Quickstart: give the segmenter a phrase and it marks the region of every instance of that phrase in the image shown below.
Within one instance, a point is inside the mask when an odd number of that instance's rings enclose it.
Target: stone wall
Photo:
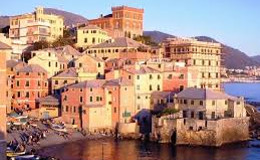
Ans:
[[[236,142],[240,141],[244,141],[249,139],[249,118],[245,117],[247,118],[232,118],[222,119],[215,121],[208,121],[208,127],[207,129],[199,130],[183,130],[181,126],[183,125],[181,120],[177,120],[177,144],[182,145],[193,145],[214,146],[220,146],[223,144]]]
[[[170,143],[173,137],[172,136],[176,130],[176,145],[190,145],[213,146],[221,146],[222,144],[235,142],[249,140],[249,117],[243,118],[232,118],[222,119],[214,121],[207,121],[206,126],[198,126],[204,124],[205,124],[206,119],[202,124],[202,120],[195,120],[189,119],[184,124],[184,119],[171,119],[163,117],[159,118],[153,117],[152,136],[153,139],[161,143]],[[189,128],[190,125],[194,125],[192,129]],[[198,123],[195,122],[198,121]]]

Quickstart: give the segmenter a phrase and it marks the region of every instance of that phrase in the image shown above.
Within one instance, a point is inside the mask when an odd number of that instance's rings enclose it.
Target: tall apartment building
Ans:
[[[193,84],[193,86],[189,86],[187,87],[206,88],[210,88],[216,90],[221,90],[221,84],[220,86],[221,80],[220,74],[221,64],[221,44],[217,43],[209,42],[204,42],[191,38],[169,38],[164,41],[163,44],[165,48],[165,57],[169,57],[177,61],[181,62],[185,62],[188,68],[191,68],[197,70],[199,74],[197,84]]]
[[[0,42],[0,84],[1,88],[0,93],[0,155],[1,159],[5,159],[6,144],[5,140],[6,132],[6,85],[7,81],[6,76],[6,51],[10,50],[11,48],[11,47],[5,44]]]
[[[117,7],[112,7],[112,14],[109,14],[105,16],[101,15],[101,17],[96,19],[90,20],[89,21],[90,24],[96,25],[99,27],[108,31],[112,37],[126,37],[133,38],[139,35],[143,35],[143,19],[144,9],[141,9],[124,6],[119,6]]]
[[[34,13],[25,14],[14,16],[10,18],[10,26],[9,35],[12,40],[19,40],[24,44],[31,44],[38,41],[42,40],[53,41],[58,38],[63,36],[63,28],[64,22],[63,17],[56,15],[50,14],[46,14],[44,13],[44,9],[41,7],[37,7]]]

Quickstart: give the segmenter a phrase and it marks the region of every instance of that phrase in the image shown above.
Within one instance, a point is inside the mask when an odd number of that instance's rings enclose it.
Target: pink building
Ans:
[[[12,109],[23,109],[21,110],[34,109],[39,107],[36,105],[36,101],[38,98],[45,97],[48,93],[48,86],[47,73],[43,68],[38,65],[28,65],[16,71],[14,78],[12,90],[13,95],[12,102]]]

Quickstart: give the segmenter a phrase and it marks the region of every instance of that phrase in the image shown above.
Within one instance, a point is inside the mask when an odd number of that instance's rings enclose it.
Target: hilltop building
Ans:
[[[92,46],[95,45],[102,43],[109,39],[110,39],[107,32],[104,30],[94,25],[86,25],[88,26],[81,27],[77,29],[77,35],[76,46],[84,49]]]
[[[53,41],[60,37],[63,37],[63,32],[64,22],[63,17],[57,15],[47,14],[44,13],[44,8],[42,7],[37,7],[35,11],[35,12],[27,14],[12,16],[10,19],[10,26],[9,35],[12,40],[18,40],[25,45],[34,43],[35,42],[43,40],[49,41]]]
[[[212,42],[205,42],[199,41],[193,38],[167,38],[163,43],[165,50],[165,57],[169,57],[176,61],[181,62],[185,62],[188,68],[193,68],[197,70],[199,74],[199,79],[198,83],[191,87],[200,88],[207,88],[215,90],[221,90],[221,79],[220,75],[221,65],[221,44]]]
[[[108,31],[109,35],[114,38],[119,37],[126,37],[133,38],[143,34],[143,19],[144,9],[140,9],[124,6],[120,6],[116,7],[112,7],[112,14],[109,14],[104,16],[101,14],[100,18],[89,20],[89,23],[97,26],[107,31]]]

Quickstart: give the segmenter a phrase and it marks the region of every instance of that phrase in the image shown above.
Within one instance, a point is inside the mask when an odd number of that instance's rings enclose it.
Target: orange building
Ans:
[[[43,68],[38,65],[29,65],[22,68],[17,71],[15,77],[14,75],[13,94],[13,101],[12,103],[14,108],[23,110],[32,109],[38,108],[36,104],[36,100],[39,98],[44,97],[48,94],[48,87],[47,72]]]
[[[0,43],[0,84],[1,88],[0,93],[0,130],[0,157],[4,159],[5,159],[5,155],[6,145],[4,140],[6,135],[6,51],[10,50],[11,48],[11,47],[1,42]]]
[[[109,14],[105,16],[101,15],[101,17],[96,19],[90,20],[89,21],[90,24],[96,25],[101,28],[109,32],[111,37],[126,37],[133,38],[139,35],[143,35],[143,19],[144,9],[141,9],[124,6],[119,6],[117,7],[112,7],[112,14]]]

